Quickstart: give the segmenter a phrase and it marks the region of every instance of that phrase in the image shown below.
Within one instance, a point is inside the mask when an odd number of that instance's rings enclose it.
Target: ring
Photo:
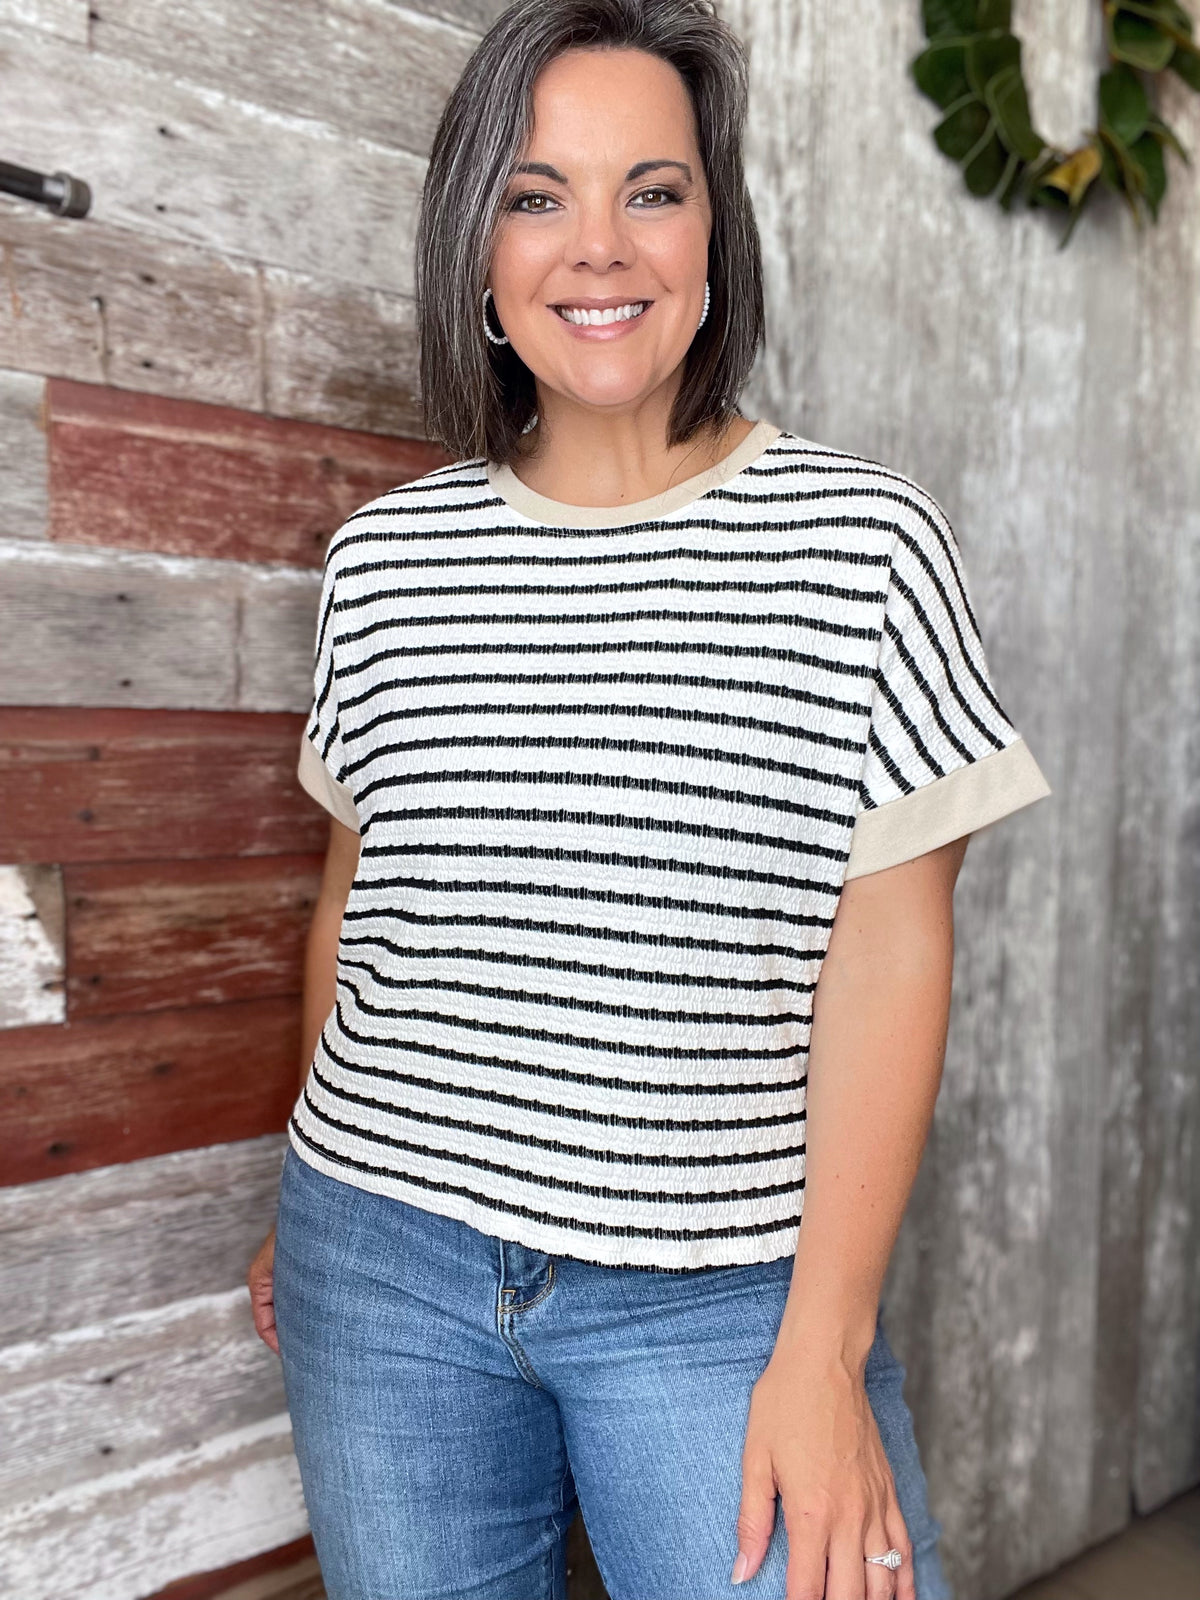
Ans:
[[[900,1550],[893,1547],[882,1555],[868,1556],[864,1558],[866,1562],[883,1565],[893,1571],[898,1570],[902,1563],[903,1558]]]

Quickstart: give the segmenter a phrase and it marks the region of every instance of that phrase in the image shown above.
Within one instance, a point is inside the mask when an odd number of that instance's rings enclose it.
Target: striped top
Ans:
[[[772,1260],[794,1252],[804,1194],[806,1066],[813,998],[844,880],[915,857],[1051,793],[1042,773],[995,696],[953,531],[929,493],[876,461],[823,447],[762,420],[717,467],[648,500],[613,509],[572,506],[530,491],[511,470],[477,458],[441,468],[383,494],[346,519],[328,546],[316,642],[313,708],[301,744],[299,782],[362,838],[338,947],[336,999],[287,1130],[297,1154],[322,1172],[552,1254],[667,1271]]]

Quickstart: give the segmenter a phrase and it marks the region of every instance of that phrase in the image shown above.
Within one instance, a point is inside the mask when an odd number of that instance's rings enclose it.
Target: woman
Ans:
[[[280,1354],[315,1544],[332,1600],[563,1600],[565,1534],[579,1503],[611,1600],[705,1600],[742,1581],[765,1600],[939,1600],[947,1594],[899,1368],[877,1317],[883,1275],[926,1138],[940,1075],[951,986],[953,889],[969,833],[1050,792],[992,690],[953,535],[935,501],[901,474],[741,415],[736,402],[763,334],[758,238],[741,171],[746,69],[738,43],[703,0],[521,0],[483,39],[448,102],[431,156],[418,235],[418,295],[427,428],[455,463],[385,494],[349,518],[330,543],[300,781],[332,811],[329,859],[309,941],[302,1090],[289,1126],[277,1226],[249,1273],[258,1331]]]

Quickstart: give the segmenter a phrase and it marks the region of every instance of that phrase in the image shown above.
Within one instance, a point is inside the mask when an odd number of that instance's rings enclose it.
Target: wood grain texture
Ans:
[[[1139,234],[1117,204],[1097,207],[1061,254],[1049,219],[973,201],[929,137],[936,113],[913,88],[907,65],[922,43],[918,5],[892,10],[736,0],[724,10],[752,46],[749,181],[764,239],[769,341],[744,404],[823,444],[859,451],[911,475],[939,499],[957,531],[999,698],[1047,773],[1055,798],[972,843],[959,883],[954,1007],[935,1131],[889,1276],[886,1301],[957,1593],[990,1600],[1124,1524],[1135,1480],[1147,1502],[1190,1481],[1197,1466],[1196,1069],[1200,1046],[1194,974],[1196,872],[1185,796],[1196,793],[1195,698],[1198,363],[1194,360],[1200,218],[1195,180],[1177,163],[1160,227]],[[1101,11],[1054,1],[1017,8],[1039,123],[1067,142],[1091,119]],[[1200,106],[1181,84],[1163,109],[1187,144],[1200,128]],[[857,39],[852,72],[840,41]]]
[[[0,362],[11,368],[285,416],[387,434],[421,433],[414,313],[411,300],[377,289],[327,280],[222,254],[202,243],[177,243],[89,217],[82,237],[80,224],[0,196]]]
[[[0,634],[0,675],[9,705],[121,706],[300,712],[311,704],[313,649],[321,574],[301,568],[20,541],[0,542],[0,569],[4,569],[6,627]]]
[[[0,456],[0,538],[44,540],[47,536],[48,506],[48,458],[46,428],[43,415],[44,379],[35,375],[0,368],[0,440],[4,440]]]
[[[328,841],[328,814],[300,788],[295,775],[304,715],[157,710],[0,707],[0,853],[18,862],[116,862],[162,858],[198,860],[231,856],[286,855],[323,851]]]
[[[228,255],[403,295],[413,293],[411,240],[424,169],[424,161],[410,152],[341,133],[319,121],[293,115],[80,47],[45,34],[0,26],[0,94],[6,109],[8,159],[42,170],[67,169],[90,183],[95,220],[177,243],[204,245]],[[354,92],[350,77],[342,92]]]
[[[0,1189],[0,1348],[29,1342],[199,1295],[221,1294],[239,1287],[274,1219],[286,1137],[276,1132],[253,1139],[188,1150]]]
[[[296,1100],[300,1051],[300,1007],[294,998],[276,998],[171,1010],[6,1031],[0,1069],[0,1113],[7,1129],[0,1161],[0,1185],[15,1185],[207,1144],[247,1139],[282,1130]]]
[[[177,76],[308,122],[318,121],[338,133],[427,156],[444,102],[476,41],[473,34],[417,9],[375,0],[336,0],[336,4],[279,6],[270,0],[215,0],[201,12],[162,4],[160,0],[107,0],[92,23],[91,48],[170,77]]]
[[[321,854],[67,866],[64,877],[67,923],[67,1019],[73,1022],[123,1012],[141,1012],[302,993],[305,941],[321,878]]]
[[[226,1600],[326,1600],[310,1534],[302,1538],[263,1554],[218,1570],[195,1575],[173,1582],[148,1600]]]
[[[6,1600],[126,1600],[187,1573],[211,1567],[294,1539],[306,1531],[306,1516],[287,1414],[207,1439],[124,1472],[116,1472],[54,1492],[31,1505],[21,1503],[0,1509],[0,1537],[5,1553]]]
[[[50,538],[68,543],[320,568],[330,537],[351,513],[391,488],[446,462],[446,456],[422,440],[395,438],[259,415],[252,412],[52,378],[46,384],[46,418],[49,442]],[[4,389],[0,383],[0,420]]]
[[[0,1504],[27,1503],[69,1487],[145,1466],[156,1458],[193,1448],[199,1441],[277,1416],[286,1410],[280,1362],[254,1332],[246,1286],[215,1295],[188,1297],[158,1308],[124,1314],[102,1324],[80,1326],[40,1341],[0,1349]]]
[[[88,41],[88,24],[89,0],[0,0],[0,23],[36,29],[80,45],[86,45]]]

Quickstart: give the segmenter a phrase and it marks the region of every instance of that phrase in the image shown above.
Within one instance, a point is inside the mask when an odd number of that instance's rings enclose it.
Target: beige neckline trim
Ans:
[[[619,506],[582,506],[547,497],[527,487],[509,466],[487,462],[487,479],[492,489],[512,508],[533,521],[547,525],[590,528],[611,527],[650,520],[685,506],[709,491],[729,481],[765,451],[784,430],[761,418],[733,451],[710,468],[646,499]]]

